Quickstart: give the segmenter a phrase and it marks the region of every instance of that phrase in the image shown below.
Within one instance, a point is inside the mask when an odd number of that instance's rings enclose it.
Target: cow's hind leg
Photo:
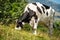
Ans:
[[[49,34],[52,35],[53,33],[53,22],[54,24],[53,20],[50,20],[49,25]]]

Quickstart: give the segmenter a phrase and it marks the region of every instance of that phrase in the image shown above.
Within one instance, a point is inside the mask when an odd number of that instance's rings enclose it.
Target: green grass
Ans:
[[[14,27],[15,29],[15,24],[10,24],[9,26],[5,25],[0,25],[0,40],[60,40],[60,30],[59,30],[55,28],[54,30],[54,34],[50,37],[48,33],[47,34],[48,29],[45,27],[41,27],[43,26],[38,27],[38,28],[37,32],[38,31],[37,35],[33,35],[32,33],[32,29],[29,25],[25,25],[25,27],[21,30],[15,30]],[[60,24],[59,23],[59,25],[60,25]],[[28,28],[28,26],[29,26],[29,27]]]

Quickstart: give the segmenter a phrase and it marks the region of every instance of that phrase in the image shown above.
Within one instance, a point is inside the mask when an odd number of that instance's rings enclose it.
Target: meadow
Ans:
[[[29,25],[29,24],[24,25],[24,28],[21,30],[15,30],[15,28],[16,24],[14,23],[12,23],[8,25],[4,25],[0,24],[0,40],[60,40],[60,22],[56,22],[55,25],[56,27],[54,29],[53,35],[50,36],[48,33],[48,28],[42,25],[43,24],[40,25],[39,23],[37,31],[37,35],[32,34],[32,29]]]

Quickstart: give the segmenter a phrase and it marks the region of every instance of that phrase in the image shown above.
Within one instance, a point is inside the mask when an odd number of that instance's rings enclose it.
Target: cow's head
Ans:
[[[15,28],[15,29],[20,30],[21,30],[22,27],[23,29],[23,25],[21,20],[17,20],[16,24],[17,22],[17,24]]]

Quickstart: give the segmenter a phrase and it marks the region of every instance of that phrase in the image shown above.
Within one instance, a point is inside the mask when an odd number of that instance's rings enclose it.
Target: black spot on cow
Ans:
[[[44,4],[42,5],[47,9],[51,8],[50,7]]]
[[[37,18],[36,12],[32,10],[29,8],[28,7],[30,17],[32,18],[33,16],[35,18],[35,22],[37,22],[38,16]]]
[[[46,14],[48,17],[48,12]]]
[[[42,13],[41,9],[37,6],[37,10],[42,14]]]
[[[29,15],[32,16],[35,14],[36,14],[36,12],[32,10],[29,8],[28,7]]]
[[[21,19],[22,22],[26,22],[29,23],[30,19],[29,20],[30,15],[29,17],[29,12],[26,11],[22,16]]]
[[[43,10],[45,10],[43,6],[41,6],[44,13],[46,12]]]
[[[29,23],[32,17],[35,16],[36,12],[35,12],[29,8],[28,9],[29,12],[26,11],[26,12],[22,14],[21,19],[22,22]]]
[[[37,4],[35,3],[31,3],[33,4],[37,6]]]
[[[37,18],[36,12],[32,10],[29,8],[28,7],[30,18],[29,16],[30,20],[33,16],[35,18],[35,22],[37,22],[38,16]]]
[[[27,10],[25,13],[24,12],[20,18],[21,18],[21,21],[25,19],[28,14]]]

